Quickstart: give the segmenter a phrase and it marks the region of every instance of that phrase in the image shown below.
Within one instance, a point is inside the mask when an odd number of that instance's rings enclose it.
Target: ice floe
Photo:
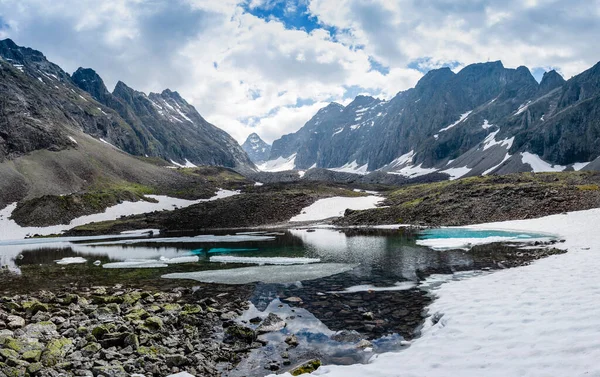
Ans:
[[[66,257],[59,260],[56,260],[55,262],[60,265],[80,264],[86,263],[88,261],[84,258],[80,257]]]
[[[394,291],[408,290],[417,287],[416,282],[409,281],[411,282],[396,282],[393,286],[383,287],[379,287],[371,285],[361,285],[353,286],[346,288],[342,291],[333,291],[327,293],[338,294],[348,293],[365,292],[371,292]]]
[[[317,258],[286,257],[249,257],[227,256],[210,256],[210,262],[229,263],[251,264],[266,265],[291,265],[300,264],[319,263],[321,260]]]
[[[181,279],[194,280],[207,283],[232,284],[247,284],[255,282],[274,283],[292,283],[300,281],[317,279],[349,271],[355,268],[358,265],[334,263],[316,263],[314,264],[283,266],[266,266],[250,267],[222,270],[213,270],[182,273],[175,273],[163,275],[162,278],[173,279]]]

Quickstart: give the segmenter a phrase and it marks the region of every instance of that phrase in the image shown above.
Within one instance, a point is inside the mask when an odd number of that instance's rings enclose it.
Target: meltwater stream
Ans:
[[[212,283],[225,284],[234,289],[239,285],[251,286],[250,309],[237,320],[248,326],[254,326],[251,319],[275,313],[286,321],[286,327],[280,331],[263,335],[268,345],[253,352],[235,370],[222,372],[230,376],[258,376],[268,374],[263,368],[273,362],[281,366],[312,358],[320,358],[324,363],[347,364],[366,362],[374,353],[397,350],[418,334],[417,330],[423,319],[424,309],[432,299],[421,283],[427,276],[492,267],[494,247],[485,253],[473,253],[463,250],[447,250],[493,241],[528,241],[548,236],[536,234],[440,229],[417,232],[412,230],[334,229],[290,229],[285,231],[217,232],[206,234],[183,234],[171,237],[131,235],[71,239],[27,240],[12,244],[0,243],[0,285],[5,294],[43,289],[50,290],[70,284],[85,286],[121,284],[164,289],[178,285],[193,286],[210,294]],[[292,349],[283,340],[292,333],[298,337],[299,345]],[[360,338],[371,341],[357,348]]]

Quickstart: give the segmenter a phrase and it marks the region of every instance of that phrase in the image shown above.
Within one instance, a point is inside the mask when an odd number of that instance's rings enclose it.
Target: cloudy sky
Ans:
[[[257,132],[268,142],[301,127],[317,110],[332,101],[347,103],[358,94],[369,94],[386,99],[414,85],[423,74],[433,68],[448,66],[456,70],[472,62],[502,60],[507,67],[528,66],[538,79],[546,69],[555,68],[568,78],[588,68],[600,60],[597,40],[600,35],[600,0],[207,0],[0,0],[0,37],[11,37],[16,43],[38,49],[70,73],[81,66],[94,68],[104,79],[110,91],[119,79],[132,87],[147,92],[168,88],[179,91],[209,121],[227,131],[241,143],[250,132]]]

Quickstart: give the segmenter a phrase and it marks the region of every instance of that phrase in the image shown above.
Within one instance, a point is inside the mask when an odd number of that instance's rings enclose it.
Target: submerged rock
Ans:
[[[286,322],[281,318],[277,315],[273,313],[269,313],[267,317],[257,328],[257,332],[260,334],[271,332],[279,331],[286,327]]]

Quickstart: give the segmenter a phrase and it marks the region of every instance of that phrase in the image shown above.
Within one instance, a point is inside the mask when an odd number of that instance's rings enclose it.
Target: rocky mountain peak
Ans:
[[[451,69],[447,67],[437,69],[433,69],[427,72],[418,82],[415,88],[416,90],[422,89],[425,87],[437,86],[441,85],[456,75]]]
[[[49,80],[53,80],[66,81],[70,79],[69,75],[58,66],[48,61],[44,55],[39,51],[26,47],[19,46],[12,39],[5,39],[0,41],[0,57],[20,70],[26,73],[33,78],[38,78],[42,74]]]
[[[102,98],[111,94],[106,87],[102,79],[93,69],[89,68],[84,68],[80,67],[72,74],[72,79],[77,86],[83,90],[91,94],[96,99]]]
[[[251,133],[242,145],[242,147],[244,150],[255,164],[261,163],[268,160],[271,150],[271,146],[262,140],[257,133]]]
[[[545,72],[541,81],[539,88],[540,94],[544,94],[564,85],[567,81],[555,70],[550,70],[552,71]]]

